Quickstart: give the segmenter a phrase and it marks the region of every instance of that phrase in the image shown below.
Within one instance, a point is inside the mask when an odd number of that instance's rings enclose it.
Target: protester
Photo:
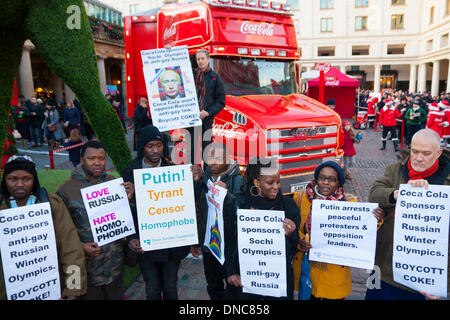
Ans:
[[[86,293],[86,271],[84,254],[80,244],[80,240],[66,207],[60,197],[53,193],[47,191],[40,186],[35,163],[30,157],[26,156],[15,155],[9,159],[5,165],[0,186],[0,211],[6,209],[25,206],[40,203],[49,202],[50,204],[55,235],[62,292],[60,296],[64,299],[74,299]],[[78,267],[80,272],[79,284],[79,288],[72,288],[72,284],[71,277],[72,273],[68,272],[68,268],[74,266]],[[6,299],[6,291],[4,281],[3,266],[0,258],[0,300]],[[33,250],[33,246],[30,241],[29,250]],[[27,279],[30,283],[33,279]]]
[[[35,97],[31,97],[31,104],[29,104],[30,118],[30,124],[31,136],[34,143],[31,147],[42,147],[43,141],[43,136],[42,123],[44,119],[44,108],[38,101]]]
[[[449,154],[448,150],[443,151],[440,146],[440,137],[436,132],[430,129],[421,129],[412,137],[410,151],[405,151],[399,154],[399,161],[387,167],[384,176],[375,181],[369,193],[369,201],[379,204],[385,213],[383,225],[378,229],[375,262],[380,269],[381,288],[369,288],[366,293],[366,300],[419,300],[427,297],[433,299],[437,298],[426,293],[421,293],[396,283],[393,279],[393,267],[392,262],[393,252],[394,222],[395,208],[400,184],[409,184],[413,187],[428,187],[428,185],[450,185],[450,173]],[[450,288],[450,280],[447,287]]]
[[[422,125],[425,124],[427,117],[425,110],[420,107],[419,101],[413,99],[412,103],[412,107],[407,110],[405,114],[406,128],[407,133],[406,140],[406,145],[410,145],[413,135],[422,128]]]
[[[401,117],[401,113],[398,110],[394,105],[393,101],[390,99],[386,99],[384,106],[380,111],[379,116],[379,123],[383,126],[382,139],[382,146],[380,150],[386,150],[386,142],[388,133],[390,132],[392,140],[394,147],[394,151],[397,152],[398,150],[398,142],[396,126],[397,124],[396,118]]]
[[[45,105],[46,109],[44,113],[45,119],[42,124],[42,127],[45,133],[46,138],[49,145],[49,149],[58,148],[61,137],[59,135],[59,115],[52,100],[48,100]]]
[[[64,148],[80,144],[82,143],[82,139],[81,134],[79,129],[73,129],[70,133],[70,137],[65,139]],[[81,154],[80,154],[82,146],[78,146],[70,149],[68,149],[69,157],[69,159],[72,163],[75,168],[80,162],[81,160]]]
[[[19,101],[18,105],[12,108],[12,113],[15,123],[16,128],[21,136],[22,146],[24,149],[28,149],[28,141],[30,137],[30,113],[24,102],[24,95],[19,96]]]
[[[87,300],[99,300],[102,294],[105,300],[121,300],[123,292],[123,281],[124,251],[122,239],[100,246],[94,240],[87,213],[80,190],[84,188],[115,179],[112,175],[106,174],[105,170],[106,166],[106,153],[104,147],[97,141],[92,140],[84,144],[81,150],[81,164],[72,170],[71,178],[58,187],[57,193],[61,196],[69,210],[79,235],[86,258],[86,265],[88,278],[87,282],[88,284],[87,293],[80,299]]]
[[[134,111],[134,150],[137,150],[137,142],[139,138],[139,134],[140,132],[145,126],[153,124],[147,98],[145,97],[141,97],[139,103],[136,107]]]
[[[337,201],[347,201],[356,202],[357,198],[347,195],[344,191],[345,175],[341,167],[336,162],[328,161],[319,165],[314,172],[314,179],[307,186],[305,191],[298,192],[294,195],[294,199],[300,210],[301,216],[301,221],[299,231],[300,239],[298,248],[301,250],[296,253],[293,263],[294,275],[296,289],[298,286],[298,281],[300,277],[303,252],[309,252],[311,245],[305,238],[306,234],[310,239],[311,233],[311,210],[313,199]],[[351,273],[349,267],[326,263],[310,261],[312,290],[311,293],[311,300],[316,300],[343,299],[351,293],[352,289]],[[383,211],[380,207],[373,212],[380,225],[382,219]]]
[[[344,159],[344,168],[345,178],[350,180],[352,179],[349,170],[351,166],[353,166],[355,160],[354,159],[356,154],[356,150],[354,146],[356,134],[351,125],[349,121],[343,121],[344,135],[344,142],[342,148],[344,152],[343,161]]]
[[[285,218],[283,221],[283,228],[285,232],[286,266],[286,277],[287,299],[292,301],[294,290],[294,283],[293,272],[291,262],[296,250],[299,240],[298,228],[300,224],[300,217],[299,210],[292,198],[282,194],[280,187],[280,172],[271,159],[263,158],[252,158],[247,166],[244,178],[244,183],[242,188],[242,192],[237,199],[237,207],[241,209],[262,210],[280,210],[285,212]],[[246,300],[266,299],[266,297],[242,292],[242,286],[239,268],[239,256],[237,252],[237,231],[236,226],[233,230],[235,234],[225,233],[225,243],[234,254],[225,257],[228,262],[225,266],[227,277],[227,281],[232,287],[234,296]]]
[[[199,238],[199,245],[191,247],[191,252],[194,257],[203,256],[203,261],[205,277],[207,282],[207,290],[211,300],[222,300],[226,297],[224,285],[226,281],[225,269],[210,251],[209,248],[203,245],[205,240],[206,226],[208,219],[208,206],[206,201],[206,197],[208,192],[208,182],[210,181],[215,185],[225,188],[228,191],[223,203],[224,229],[227,230],[235,225],[228,226],[229,215],[235,215],[235,198],[240,192],[243,180],[238,163],[229,158],[229,152],[226,146],[220,143],[214,143],[209,145],[206,151],[207,156],[205,160],[208,165],[202,177],[201,184],[202,189],[197,212],[197,223]],[[229,247],[225,244],[225,251]]]
[[[66,105],[66,108],[64,108],[63,117],[64,125],[64,129],[66,136],[66,137],[70,137],[70,131],[76,128],[80,130],[81,122],[81,116],[78,109],[75,107],[74,102],[69,100]]]
[[[146,296],[148,300],[178,300],[177,290],[178,270],[182,259],[186,257],[190,250],[189,246],[178,247],[144,252],[141,247],[139,234],[137,233],[128,238],[129,244],[129,248],[139,254],[138,262],[145,281],[146,289]],[[127,192],[130,192],[130,205],[136,229],[139,230],[137,222],[136,200],[134,196],[134,179],[133,170],[146,168],[163,167],[173,165],[171,161],[163,156],[166,146],[163,136],[156,127],[150,125],[141,129],[138,138],[138,157],[123,171],[122,175]],[[201,169],[197,166],[192,166],[193,175],[194,181],[199,181],[201,177]]]
[[[187,129],[189,136],[188,146],[190,145],[188,152],[187,161],[191,161],[192,164],[201,162],[196,157],[198,141],[201,136],[201,150],[205,150],[206,146],[212,142],[212,127],[215,116],[225,107],[225,96],[223,83],[219,75],[210,68],[210,58],[209,53],[206,49],[201,49],[196,52],[196,60],[198,67],[194,71],[194,77],[198,100],[200,111],[200,118],[202,121],[201,135],[198,133],[199,127],[191,127]]]

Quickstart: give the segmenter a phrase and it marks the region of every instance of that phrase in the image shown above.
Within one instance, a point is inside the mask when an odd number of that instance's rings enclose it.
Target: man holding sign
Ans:
[[[394,223],[397,218],[395,210],[401,184],[409,184],[417,192],[423,188],[427,189],[429,185],[448,185],[450,180],[450,167],[448,159],[448,151],[443,151],[440,146],[440,136],[430,129],[422,129],[412,137],[410,152],[402,154],[400,161],[386,168],[384,176],[375,181],[369,195],[369,201],[379,203],[386,213],[382,227],[378,230],[375,264],[381,269],[381,288],[367,289],[366,299],[386,299],[390,300],[399,299],[423,299],[427,298],[436,299],[440,297],[419,290],[418,291],[397,283],[394,279],[395,264],[393,264],[394,242]],[[409,230],[409,236],[424,236],[422,230]],[[434,249],[448,255],[448,248],[435,247]],[[447,269],[448,259],[447,264],[438,267]]]
[[[12,156],[5,165],[0,188],[0,234],[2,234],[0,268],[0,300],[33,299],[73,299],[86,293],[86,272],[84,255],[77,232],[63,201],[55,193],[48,193],[40,186],[34,161],[26,156]],[[61,285],[58,280],[58,269]],[[51,216],[47,216],[50,208]]]
[[[134,187],[135,183],[134,170],[166,167],[173,166],[172,162],[168,159],[163,157],[165,145],[163,142],[163,137],[160,131],[154,126],[147,126],[141,130],[138,140],[138,155],[143,155],[137,157],[124,171],[122,175],[127,187],[131,191],[130,204],[137,233],[129,237],[129,248],[139,254],[139,265],[146,284],[146,295],[148,300],[176,300],[178,296],[177,293],[177,275],[181,260],[189,253],[190,246],[182,246],[143,252],[141,241],[142,236],[140,226],[138,222],[137,201],[138,195],[135,195]],[[150,192],[143,194],[153,199],[162,199],[169,194],[161,192]],[[199,181],[202,173],[201,169],[197,166],[191,166],[194,181]],[[157,211],[154,207],[149,214],[152,216],[164,216],[161,211]],[[175,190],[170,196],[181,195],[183,190]],[[150,227],[150,222],[146,226],[146,232]],[[177,204],[174,200],[172,204]],[[175,209],[180,206],[174,206]],[[173,236],[168,233],[167,236]]]
[[[100,246],[94,237],[90,219],[82,195],[81,189],[116,179],[111,175],[106,174],[106,151],[98,141],[89,141],[81,148],[81,163],[72,170],[71,178],[61,185],[57,192],[65,202],[68,208],[78,232],[85,255],[88,277],[88,289],[86,295],[81,299],[90,300],[98,300],[103,292],[104,299],[111,300],[122,300],[123,286],[123,271],[124,253],[123,244],[121,239]],[[110,200],[114,203],[120,200],[120,196],[105,194],[108,190],[103,190],[95,195],[91,193],[90,198],[95,197],[88,206],[92,208]],[[98,220],[98,229],[115,222],[117,217],[109,211],[105,211],[105,215]],[[107,231],[101,233],[104,237],[109,235]],[[112,197],[107,200],[108,196]]]

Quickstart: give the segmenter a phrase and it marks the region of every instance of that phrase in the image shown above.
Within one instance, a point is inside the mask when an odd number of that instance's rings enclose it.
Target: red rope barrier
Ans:
[[[65,151],[79,147],[83,145],[89,141],[85,141],[85,142],[80,143],[66,147],[56,149],[47,151],[49,152],[50,169],[54,169],[54,153],[56,152]],[[90,141],[94,140],[98,140],[99,139],[95,138]]]

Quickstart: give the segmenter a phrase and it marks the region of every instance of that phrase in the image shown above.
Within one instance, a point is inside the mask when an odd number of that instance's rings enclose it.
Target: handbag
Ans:
[[[53,124],[55,125],[48,125],[48,130],[51,132],[53,132],[57,130],[57,124]]]

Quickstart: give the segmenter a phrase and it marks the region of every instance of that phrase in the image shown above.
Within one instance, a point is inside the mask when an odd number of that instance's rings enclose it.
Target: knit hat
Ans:
[[[444,110],[450,107],[450,103],[446,100],[441,100],[438,104],[439,107]]]
[[[139,132],[137,142],[137,149],[140,154],[143,154],[143,150],[146,144],[152,141],[157,140],[164,142],[163,137],[161,133],[158,128],[152,125],[147,125],[149,126],[146,126]]]
[[[320,170],[325,167],[330,167],[334,169],[338,174],[339,184],[339,186],[343,186],[345,182],[345,175],[343,170],[340,165],[336,162],[332,161],[328,161],[324,162],[318,166],[316,168],[314,172],[314,179],[317,181]]]
[[[348,121],[343,121],[342,126],[345,127],[346,125],[350,125],[351,127],[351,123]]]
[[[336,103],[334,99],[333,98],[329,98],[326,103],[326,105],[336,105]]]
[[[9,174],[15,171],[22,170],[28,172],[33,175],[34,179],[34,183],[32,193],[37,196],[40,194],[40,186],[37,174],[36,166],[34,161],[29,156],[25,155],[15,155],[8,159],[8,160],[5,164],[3,169],[3,173],[2,180],[0,184],[0,192],[2,196],[6,198],[10,196],[10,194],[6,186],[6,181],[5,177]]]

